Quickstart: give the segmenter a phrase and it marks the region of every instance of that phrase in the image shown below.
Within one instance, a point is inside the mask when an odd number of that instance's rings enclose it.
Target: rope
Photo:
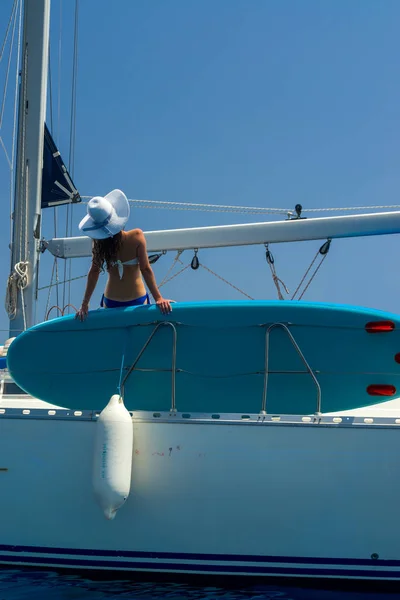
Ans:
[[[6,311],[10,320],[15,319],[18,311],[18,291],[21,295],[21,304],[23,319],[24,331],[27,325],[25,308],[24,291],[28,284],[28,276],[29,262],[25,260],[21,260],[15,264],[12,272],[8,278],[6,291],[5,306]],[[14,20],[12,32],[11,46],[7,68],[7,75],[2,107],[0,114],[0,126],[1,126],[4,113],[5,96],[6,96],[11,59],[17,19],[17,2],[15,2],[13,12]],[[12,205],[13,191],[12,181],[14,154],[16,142],[17,102],[17,98],[14,99],[14,117],[12,147],[12,157],[9,161],[11,178],[10,187],[10,204]],[[19,257],[27,256],[27,248],[23,246],[22,242],[24,233],[27,229],[27,224],[23,219],[28,217],[21,206],[19,237]],[[22,22],[22,7],[20,3],[17,58],[16,89],[18,89],[19,81],[19,77],[18,73],[21,42]],[[25,190],[26,198],[28,193],[27,189],[28,185],[28,164],[24,176]],[[25,121],[23,117],[21,136],[23,141],[22,146],[22,150],[24,147],[25,133]],[[26,52],[23,59],[26,66]],[[12,206],[10,206],[10,211],[12,211]]]
[[[168,278],[168,274],[171,273],[178,262],[182,263],[180,257],[183,252],[182,250],[178,251],[172,264],[165,275],[158,287],[160,288],[168,283],[181,274],[192,265],[189,263],[174,274]],[[251,300],[255,300],[245,292],[206,266],[199,263],[199,267],[200,266],[219,279],[243,295]]]
[[[51,291],[52,288],[51,285],[53,282],[56,265],[57,258],[55,258],[53,262],[53,266],[50,281],[49,291],[48,293],[45,311],[45,316],[48,312],[50,303]]]
[[[71,302],[71,292],[72,270],[72,260],[70,259],[66,262],[68,262],[68,302],[69,305]],[[70,235],[72,234],[73,222],[73,205],[70,206],[70,212],[69,231]]]
[[[274,263],[274,258],[272,254],[269,249],[269,245],[265,243],[266,253],[266,259],[271,271],[272,276],[278,295],[279,300],[284,300],[283,294],[282,294],[280,285],[282,285],[286,293],[289,294],[289,291],[284,282],[277,276],[276,269]]]
[[[122,355],[120,371],[119,378],[119,382],[117,386],[117,390],[120,397],[122,397],[123,382],[124,372],[125,366],[124,368],[126,350],[128,342],[129,336],[129,328],[126,328],[126,334],[123,352]]]
[[[72,308],[76,313],[78,309],[74,306],[76,305],[70,304],[68,304],[63,307],[63,315],[65,314],[65,310],[67,309]],[[69,310],[68,313],[69,315]]]
[[[322,256],[321,260],[298,299],[301,300],[317,273],[329,252],[331,243],[331,239],[327,239],[327,241],[320,247],[311,263],[306,272],[301,280],[292,297],[291,300],[294,300],[296,295],[300,289],[307,276],[319,255],[323,255]]]
[[[263,207],[210,204],[182,202],[176,202],[152,200],[134,199],[129,199],[130,203],[137,205],[138,208],[162,210],[187,210],[209,212],[236,213],[241,214],[273,214],[293,216],[293,209],[289,208],[269,208]],[[374,205],[370,206],[333,207],[329,208],[303,208],[301,212],[341,212],[367,210],[389,210],[400,209],[400,205]],[[94,196],[81,196],[82,200],[89,200]]]
[[[58,259],[59,258],[55,257],[55,270],[56,292],[56,303],[58,306],[59,302],[59,272]],[[53,213],[54,236],[56,239],[57,237],[57,226],[58,222],[57,215],[57,208],[55,207],[54,206]]]
[[[291,298],[291,300],[294,300],[297,293],[301,287],[308,274],[319,255],[319,249],[304,275],[300,282]]]
[[[129,199],[129,202],[136,204],[140,207],[145,208],[181,210],[194,210],[216,212],[252,212],[274,214],[288,213],[288,209],[273,208],[253,207],[237,206],[196,203],[175,202],[152,200]],[[89,200],[94,196],[81,196],[82,200]],[[82,205],[88,202],[81,202]]]
[[[11,160],[8,153],[4,142],[1,136],[0,137],[0,143],[4,151],[6,158],[7,161],[9,165],[9,166],[11,170]]]
[[[57,305],[53,305],[48,311],[45,316],[45,320],[46,322],[49,318],[50,314],[53,309],[57,309],[60,313],[62,317],[62,309]]]
[[[374,205],[370,206],[363,206],[343,207],[321,208],[315,208],[303,209],[302,212],[326,212],[349,211],[367,210],[384,209],[396,209],[400,208],[400,205]]]
[[[165,280],[158,286],[159,288],[165,285],[182,273],[191,266],[188,264],[173,275],[167,279]]]
[[[57,309],[60,313],[62,317],[63,316],[65,315],[65,310],[70,307],[74,309],[75,312],[77,312],[77,308],[74,305],[70,304],[65,305],[62,310],[59,305],[54,305],[50,308],[46,314],[45,319],[45,321],[47,321],[51,312],[53,309]]]
[[[15,319],[17,313],[18,299],[18,291],[21,291],[22,306],[24,323],[24,329],[26,329],[26,323],[23,291],[26,287],[28,283],[28,267],[29,263],[26,261],[21,261],[14,266],[14,272],[8,277],[5,303],[5,307],[9,318],[11,320]]]
[[[68,260],[72,260],[71,259],[67,259],[64,263],[63,276],[63,281],[61,282],[62,288],[62,303],[65,304],[66,300],[66,285],[68,282],[67,276],[67,272]],[[65,236],[68,237],[69,214],[69,205],[67,205],[66,217],[66,221]]]
[[[226,284],[230,286],[246,297],[251,300],[255,299],[249,295],[245,292],[221,276],[216,273],[206,266],[203,264],[201,262],[199,266],[206,270],[222,281]]]
[[[44,286],[38,288],[38,291],[41,291],[46,289],[51,288],[58,285],[61,285],[87,277],[87,273],[83,275],[79,276],[59,282],[60,281],[57,281],[48,285]]]
[[[183,252],[182,250],[179,250],[176,255],[173,262],[170,267],[167,271],[163,279],[159,285],[158,287],[160,287],[170,280],[171,279],[167,277],[173,270],[178,262],[182,264],[180,260],[180,257]]]
[[[301,300],[311,283],[316,275],[318,271],[322,265],[327,256],[327,254],[325,254],[317,267],[309,281],[304,289],[302,293],[299,297],[298,300]]]

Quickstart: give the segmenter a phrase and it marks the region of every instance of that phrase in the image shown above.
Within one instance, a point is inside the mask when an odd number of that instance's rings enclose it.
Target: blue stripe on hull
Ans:
[[[0,563],[5,564],[57,567],[75,567],[87,569],[99,569],[104,568],[113,570],[167,572],[224,574],[225,573],[266,576],[270,575],[294,577],[320,577],[324,578],[335,577],[364,579],[366,578],[400,580],[400,560],[382,560],[374,561],[363,559],[346,559],[291,557],[278,557],[235,555],[163,553],[116,551],[88,550],[1,545]],[[157,559],[157,562],[142,560],[103,560],[105,556],[116,557]],[[159,559],[213,562],[218,562],[223,564],[208,564],[173,562],[161,562]],[[59,555],[72,555],[87,556],[91,558],[68,558]],[[376,568],[362,569],[353,568],[359,566],[372,566],[372,562]],[[288,566],[274,566],[269,563],[286,563]],[[26,551],[37,556],[22,556]],[[398,567],[398,570],[384,570],[388,567]],[[342,564],[343,568],[329,568],[328,564],[336,567]],[[304,567],[292,566],[290,564],[304,564]],[[267,563],[260,566],[249,563]],[[50,553],[54,556],[43,556]],[[227,564],[235,562],[243,564]]]
[[[116,550],[85,549],[22,545],[0,545],[0,552],[62,555],[100,557],[112,557],[140,559],[201,561],[210,562],[278,563],[326,565],[370,566],[374,565],[388,567],[400,567],[400,560],[390,559],[382,559],[374,560],[370,559],[344,558],[299,557],[237,554],[180,553],[176,552],[159,552]]]

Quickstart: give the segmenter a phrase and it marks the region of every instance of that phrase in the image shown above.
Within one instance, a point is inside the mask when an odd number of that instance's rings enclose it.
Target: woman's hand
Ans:
[[[75,318],[81,321],[83,321],[87,318],[89,307],[89,303],[85,302],[83,302],[80,308],[77,312],[75,316]]]
[[[156,304],[160,310],[163,314],[168,314],[172,312],[172,308],[170,302],[172,301],[162,298],[164,297],[160,297],[156,302]]]

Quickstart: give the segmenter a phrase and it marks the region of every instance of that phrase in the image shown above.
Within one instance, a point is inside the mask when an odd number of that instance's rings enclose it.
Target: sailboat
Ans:
[[[398,453],[400,418],[400,317],[382,311],[328,304],[262,301],[230,303],[176,303],[172,315],[163,318],[153,306],[93,312],[83,325],[69,316],[34,325],[34,308],[39,256],[44,250],[64,259],[90,255],[90,242],[86,237],[42,241],[40,221],[50,0],[25,0],[23,59],[20,96],[19,139],[12,266],[16,273],[14,330],[23,330],[6,347],[7,359],[2,362],[0,417],[0,564],[134,572],[261,577],[334,578],[365,580],[400,580],[397,512],[400,493]],[[387,213],[151,232],[145,233],[150,252],[310,240],[400,233],[400,212]],[[78,197],[71,179],[67,196],[72,201]],[[99,331],[106,351],[98,353]]]

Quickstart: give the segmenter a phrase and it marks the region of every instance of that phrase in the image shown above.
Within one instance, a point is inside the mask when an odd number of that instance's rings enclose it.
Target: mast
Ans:
[[[19,288],[11,299],[16,304],[15,317],[10,320],[10,336],[15,336],[17,332],[34,325],[39,257],[39,246],[41,234],[41,193],[45,114],[46,110],[50,11],[50,0],[24,0],[24,28],[22,52],[22,62],[19,104],[17,157],[15,177],[15,197],[13,219],[13,233],[11,245],[11,271]],[[20,286],[26,286],[21,291]]]

